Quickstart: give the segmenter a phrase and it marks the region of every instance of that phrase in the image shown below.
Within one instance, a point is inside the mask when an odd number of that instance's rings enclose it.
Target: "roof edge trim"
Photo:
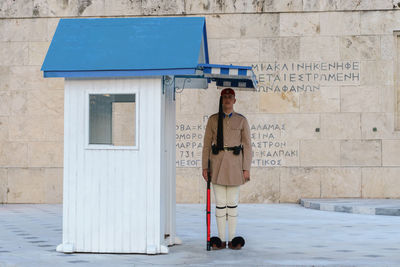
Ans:
[[[59,77],[57,78],[64,77],[110,77],[133,76],[141,76],[174,75],[184,75],[195,74],[196,69],[190,68],[184,68],[180,69],[165,69],[143,70],[107,70],[85,71],[44,71],[43,74],[45,78],[54,77]]]

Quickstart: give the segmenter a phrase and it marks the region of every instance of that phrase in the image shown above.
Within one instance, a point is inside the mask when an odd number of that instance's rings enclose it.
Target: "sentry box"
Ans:
[[[65,78],[64,119],[63,223],[62,244],[56,247],[59,252],[138,253],[155,254],[168,252],[168,246],[181,243],[175,232],[175,88],[190,88],[207,89],[209,82],[216,82],[217,86],[254,90],[257,83],[251,67],[209,64],[205,17],[149,17],[145,18],[106,18],[60,19],[41,69],[46,77],[61,77]]]

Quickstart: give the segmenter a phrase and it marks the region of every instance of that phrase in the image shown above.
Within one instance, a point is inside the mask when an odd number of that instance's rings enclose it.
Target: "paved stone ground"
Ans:
[[[387,215],[396,216],[400,216],[400,199],[371,199],[349,198],[336,198],[330,199],[325,198],[321,199],[301,199],[300,204],[305,207],[319,210],[332,211],[352,213],[364,214]]]
[[[246,237],[246,245],[241,251],[228,250],[206,252],[205,247],[205,205],[191,204],[177,204],[177,231],[184,244],[171,247],[169,254],[152,256],[136,254],[94,254],[86,253],[64,254],[55,251],[55,247],[61,242],[61,205],[9,204],[0,206],[0,266],[106,266],[177,265],[202,265],[283,266],[400,266],[400,216],[383,216],[323,211],[305,208],[298,204],[240,204],[237,234]],[[212,233],[216,233],[215,219],[213,215]]]

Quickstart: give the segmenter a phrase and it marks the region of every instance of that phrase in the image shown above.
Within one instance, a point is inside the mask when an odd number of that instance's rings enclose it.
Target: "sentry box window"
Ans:
[[[89,146],[94,145],[105,148],[117,147],[121,148],[126,147],[136,147],[137,144],[136,139],[136,127],[136,94],[89,94]]]

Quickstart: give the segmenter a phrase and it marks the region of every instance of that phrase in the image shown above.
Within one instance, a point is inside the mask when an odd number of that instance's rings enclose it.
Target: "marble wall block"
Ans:
[[[380,139],[384,140],[400,136],[394,132],[394,117],[393,113],[362,113],[361,116],[362,139]]]
[[[336,10],[338,9],[338,5],[340,1],[334,0],[303,0],[303,11],[323,11],[321,10],[328,11]]]
[[[381,44],[379,36],[368,36],[353,35],[349,36],[340,36],[340,55],[341,59],[348,60],[376,60],[381,58]]]
[[[2,116],[6,116],[10,115],[11,111],[11,93],[7,91],[0,91],[0,115]]]
[[[309,113],[318,113],[335,112],[339,112],[341,107],[340,98],[340,87],[329,87],[323,86],[320,90],[313,93],[305,93],[299,95],[300,108],[300,112]]]
[[[28,147],[27,143],[21,142],[15,142],[7,141],[5,142],[0,142],[0,167],[27,167],[28,165]]]
[[[316,37],[314,36],[310,37],[300,37],[300,60],[308,62],[309,61],[322,61],[339,60],[341,59],[340,52],[339,48],[340,42],[339,43],[340,38],[336,36],[320,36]]]
[[[226,39],[231,38],[238,38],[241,36],[240,29],[241,25],[236,22],[241,20],[241,14],[233,14],[231,15],[212,15],[206,17],[207,37],[210,38],[222,38]]]
[[[8,168],[7,199],[8,203],[62,203],[63,173],[62,168]]]
[[[51,41],[53,37],[55,32],[60,19],[58,18],[48,18],[47,21],[47,36],[46,41]]]
[[[10,91],[10,104],[11,110],[10,115],[15,116],[28,115],[29,112],[28,107],[28,91],[19,90],[17,91]]]
[[[185,13],[190,14],[209,14],[214,13],[217,8],[217,3],[216,1],[206,0],[186,0],[185,2],[184,0],[185,6]],[[228,5],[229,7],[229,2],[228,4],[223,6],[219,5],[218,4],[218,8],[222,9],[223,8],[227,8]],[[252,10],[252,7],[249,8]],[[236,5],[236,1],[235,4],[233,5]],[[218,2],[221,3],[223,2]]]
[[[48,41],[47,37],[48,35],[48,22],[46,18],[26,18],[22,19],[9,19],[1,20],[0,25],[0,42],[41,42]]]
[[[240,187],[240,203],[278,203],[280,198],[280,169],[276,168],[252,168],[250,174],[250,181],[246,183]]]
[[[334,36],[351,35],[359,35],[361,30],[360,29],[360,12],[325,12],[320,14],[320,28],[321,26],[320,33],[322,35]]]
[[[361,139],[361,127],[360,125],[361,121],[360,117],[360,113],[326,113],[321,115],[321,139]]]
[[[320,13],[280,13],[280,36],[312,36],[319,35],[321,30],[320,25]]]
[[[9,79],[9,66],[0,66],[0,91],[4,91],[9,89],[7,83],[7,82]]]
[[[321,195],[321,179],[319,171],[313,168],[282,168],[280,179],[280,202],[299,203],[300,198],[319,198]]]
[[[221,44],[221,39],[217,38],[211,38],[207,40],[208,44],[208,48],[209,58],[213,60],[211,61],[214,63],[221,63],[221,51],[220,46],[221,48],[220,42]]]
[[[47,121],[44,126],[45,128],[45,140],[50,141],[63,142],[64,140],[64,121],[63,116],[46,116],[46,121]]]
[[[239,62],[237,63],[246,62],[259,62],[259,39],[221,39],[220,42],[220,47],[224,48],[220,50],[220,62],[224,64],[232,64],[232,62]]]
[[[176,197],[177,203],[199,203],[200,197],[200,184],[201,182],[200,177],[203,181],[202,187],[205,183],[201,175],[201,168],[177,168],[176,173]]]
[[[260,41],[260,61],[270,62],[277,61],[280,57],[279,55],[281,48],[280,38],[262,38]]]
[[[271,113],[299,113],[299,95],[295,93],[291,92],[282,92],[280,93],[260,93],[259,98],[259,108],[260,112]]]
[[[219,104],[220,90],[218,90],[214,87],[215,88],[208,88],[207,90],[199,89],[185,89],[176,94],[180,97],[179,103],[180,103],[178,112],[177,116],[196,115],[198,116],[202,114],[206,115],[210,115],[217,112],[219,108]]]
[[[8,132],[9,134],[9,123],[8,125],[9,117],[7,116],[0,116],[0,142],[6,142],[9,140],[8,136],[9,138]]]
[[[274,0],[272,1],[273,11],[287,12],[300,11],[302,10],[303,1],[301,0]],[[263,2],[268,5],[268,1]]]
[[[279,39],[279,48],[278,59],[282,61],[285,60],[291,60],[289,61],[298,60],[300,57],[300,37],[283,37]],[[261,54],[260,52],[260,56],[261,58]]]
[[[381,166],[382,162],[381,161],[381,153],[382,149],[381,140],[342,140],[340,146],[341,166]]]
[[[320,133],[315,131],[316,128],[320,127],[320,118],[319,114],[283,114],[278,116],[278,120],[280,123],[285,125],[285,129],[280,136],[284,140],[295,140],[300,139],[298,140],[309,139],[307,140],[316,139],[320,139]],[[270,114],[270,116],[272,120],[277,118]]]
[[[10,203],[45,203],[45,184],[43,172],[44,172],[43,168],[8,168],[8,188],[7,201]]]
[[[400,152],[400,140],[392,140],[388,139],[386,140],[382,140],[382,165],[385,166],[399,166],[400,164],[400,156],[399,158]]]
[[[385,35],[381,35],[379,36],[380,40],[380,49],[381,47],[380,54],[380,59],[385,60],[391,60],[395,58],[396,54],[395,43],[395,39],[396,37],[392,34],[389,34]]]
[[[80,0],[58,1],[35,0],[34,3],[33,15],[39,17],[71,16],[103,16],[106,14],[105,5],[106,5],[104,0]]]
[[[33,13],[33,2],[30,0],[12,1],[14,0],[5,0],[0,2],[0,17],[5,17],[9,18],[18,17],[28,17],[32,15]]]
[[[300,37],[284,37],[276,38],[272,37],[270,38],[262,38],[260,41],[260,62],[265,62],[284,61],[286,60],[291,61],[295,61],[300,59]]]
[[[41,118],[34,116],[14,116],[10,118],[9,127],[9,137],[10,141],[45,141],[46,128],[47,118],[42,116]]]
[[[63,142],[41,141],[43,142],[28,142],[28,163],[30,167],[63,167]]]
[[[356,198],[361,197],[361,168],[320,168],[321,182],[321,198],[344,198],[349,197]]]
[[[345,0],[340,0],[339,3],[338,7],[341,9],[348,10],[354,10],[375,9],[392,9],[393,7],[393,1],[387,0],[349,0],[351,1]]]
[[[29,56],[28,58],[29,51],[28,42],[0,42],[0,65],[2,66],[6,66],[27,65],[29,62]]]
[[[267,14],[242,14],[240,24],[240,34],[241,38],[261,38],[266,37],[279,36],[279,27],[280,29],[279,20],[279,14],[275,13]],[[213,24],[209,26],[214,26]]]
[[[259,97],[260,93],[259,92],[247,91],[236,90],[235,93],[236,98],[236,102],[234,105],[234,110],[237,112],[242,114],[247,117],[252,116],[249,114],[258,113],[259,111]],[[212,101],[217,102],[219,101],[219,96],[218,94],[214,100]],[[209,103],[213,107],[214,107],[214,103]],[[220,90],[218,90],[219,95],[220,94]],[[219,111],[215,110],[215,113]]]
[[[400,22],[399,18],[400,16],[399,12],[387,10],[388,11],[364,11],[360,13],[360,19],[361,35],[370,35],[374,34],[378,35],[385,34],[393,34],[393,30],[398,29]]]
[[[137,1],[115,0],[105,0],[104,3],[104,11],[105,15],[113,16],[124,15],[140,15],[142,12],[142,8],[141,1]]]
[[[141,1],[142,16],[143,15],[168,15],[181,14],[185,14],[186,10],[185,9],[185,2],[181,0],[160,1],[158,0],[143,0],[145,1]]]
[[[400,178],[399,180],[400,172],[400,168],[396,167],[392,167],[382,168],[375,167],[371,168],[362,168],[362,198],[400,198]]]
[[[37,116],[44,115],[52,115],[59,116],[63,114],[64,110],[64,90],[60,90],[40,89],[38,90],[32,90],[28,91],[27,96],[27,108],[28,114]]]
[[[63,197],[63,168],[43,168],[44,188],[44,202],[47,203],[62,203]]]
[[[382,108],[382,87],[377,85],[378,86],[342,86],[340,89],[340,104],[341,112],[380,112]]]
[[[340,140],[300,140],[300,166],[340,166]]]
[[[48,49],[50,44],[49,42],[30,42],[29,44],[28,53],[29,51],[29,56],[28,65],[33,65],[40,66],[42,65]]]
[[[389,86],[382,86],[382,109],[380,109],[384,112],[392,113],[396,113],[396,105],[397,93],[395,90],[394,86]]]
[[[43,73],[40,69],[40,66],[24,66],[20,65],[18,66],[10,66],[8,73],[7,78],[4,82],[3,86],[9,90],[18,90],[22,91],[39,90],[43,90],[47,89],[52,90],[64,90],[64,78],[43,78]]]

